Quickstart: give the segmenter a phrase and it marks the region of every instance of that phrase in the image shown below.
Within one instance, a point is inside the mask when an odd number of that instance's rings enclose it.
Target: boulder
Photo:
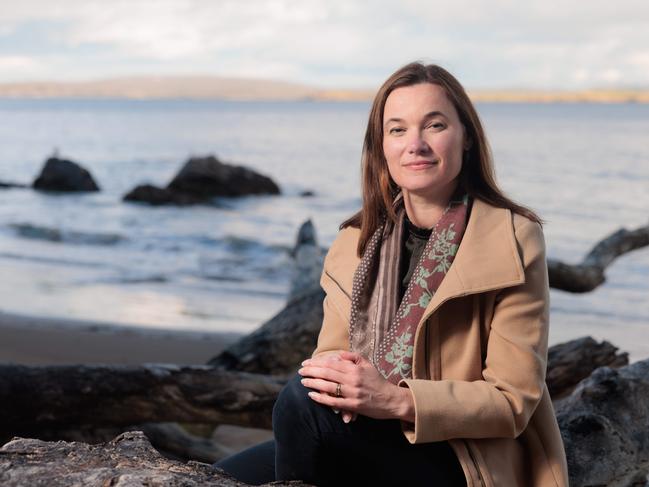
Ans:
[[[194,157],[189,159],[165,189],[148,184],[137,186],[123,197],[123,201],[131,201],[147,203],[153,205],[173,204],[178,205],[188,205],[206,203],[215,197],[236,197],[259,194],[279,194],[280,190],[276,183],[266,176],[257,173],[248,168],[221,163],[214,155],[203,157]]]
[[[56,157],[50,157],[45,163],[40,175],[36,178],[32,185],[34,189],[50,191],[73,192],[100,191],[98,186],[89,172],[78,164],[70,160],[60,159]]]
[[[205,199],[221,196],[226,197],[235,197],[260,194],[280,194],[280,190],[276,183],[268,177],[242,166],[236,166],[223,163],[214,156],[210,155],[205,157],[196,157],[190,158],[179,172],[168,185],[167,189],[176,192],[188,194]]]

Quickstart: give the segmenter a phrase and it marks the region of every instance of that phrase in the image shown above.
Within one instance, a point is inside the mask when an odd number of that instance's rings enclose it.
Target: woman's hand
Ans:
[[[313,358],[304,361],[298,373],[303,376],[302,382],[305,386],[315,390],[308,393],[312,399],[321,404],[343,411],[360,414],[377,419],[388,419],[397,418],[405,421],[414,422],[414,404],[410,391],[406,388],[402,388],[386,380],[369,361],[357,353],[351,352],[339,352],[339,360],[334,359],[335,355]],[[340,383],[340,397],[335,396]]]
[[[311,364],[325,364],[330,361],[339,361],[344,360],[340,356],[340,351],[332,351],[328,352],[324,352],[320,354],[316,357],[311,360]],[[357,419],[358,414],[348,411],[344,410],[342,411],[336,408],[331,407],[335,414],[339,414],[340,412],[342,418],[345,423],[348,423]],[[303,365],[307,363],[306,359],[302,364]]]

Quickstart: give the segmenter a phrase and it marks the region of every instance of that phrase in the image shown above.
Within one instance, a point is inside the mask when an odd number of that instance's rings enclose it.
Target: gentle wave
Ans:
[[[49,227],[24,223],[12,223],[8,225],[18,236],[24,238],[72,244],[103,245],[114,245],[126,240],[122,235],[111,233],[99,233],[72,231],[63,230],[53,227]]]
[[[113,266],[104,262],[92,261],[84,261],[61,258],[33,255],[20,254],[9,252],[0,252],[0,258],[8,259],[12,260],[38,263],[60,265],[66,267],[74,267],[98,269],[103,268],[112,268]]]

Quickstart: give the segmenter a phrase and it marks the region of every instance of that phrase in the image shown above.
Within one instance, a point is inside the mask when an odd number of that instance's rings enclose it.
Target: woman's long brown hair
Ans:
[[[393,223],[397,221],[393,202],[399,188],[390,176],[383,151],[383,114],[386,101],[391,92],[398,88],[423,83],[430,83],[442,87],[458,113],[460,121],[464,125],[470,146],[464,153],[462,167],[459,176],[459,184],[471,197],[481,199],[496,207],[506,208],[541,224],[541,219],[531,210],[514,202],[505,196],[496,183],[493,161],[490,148],[480,120],[474,106],[459,81],[447,71],[439,66],[414,62],[404,66],[391,75],[379,89],[372,104],[364,140],[361,163],[362,169],[362,209],[340,225],[341,229],[349,226],[360,228],[361,232],[357,249],[358,256],[362,255],[369,240],[381,223],[382,219],[386,218]]]

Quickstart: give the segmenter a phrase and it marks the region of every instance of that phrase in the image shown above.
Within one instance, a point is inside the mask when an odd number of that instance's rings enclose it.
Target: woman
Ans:
[[[360,212],[345,222],[326,256],[321,284],[326,293],[323,323],[316,350],[278,397],[273,416],[274,441],[222,462],[220,466],[247,481],[269,481],[274,455],[276,480],[299,479],[319,485],[342,485],[361,482],[383,485],[567,486],[567,468],[562,442],[545,382],[548,326],[548,286],[543,237],[538,216],[505,197],[495,183],[489,147],[476,111],[458,80],[439,66],[411,63],[396,71],[381,87],[372,104],[363,150],[363,205]],[[261,465],[264,458],[269,474],[265,477],[250,465]]]

